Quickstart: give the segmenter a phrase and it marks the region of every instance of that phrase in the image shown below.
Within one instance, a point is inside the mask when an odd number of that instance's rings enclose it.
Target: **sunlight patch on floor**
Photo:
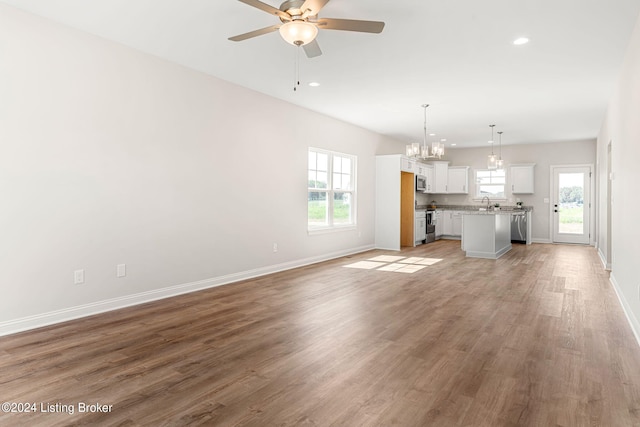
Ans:
[[[346,265],[344,266],[350,268],[367,269],[375,269],[385,265],[387,264],[383,262],[363,261],[362,261],[357,262],[352,264]]]
[[[429,258],[393,256],[385,255],[381,255],[365,261],[361,261],[343,266],[346,267],[351,268],[383,271],[387,271],[411,274],[421,270],[426,267],[435,264],[443,259]]]

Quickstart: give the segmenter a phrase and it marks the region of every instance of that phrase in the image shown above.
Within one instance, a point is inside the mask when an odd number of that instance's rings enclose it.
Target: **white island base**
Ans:
[[[465,212],[463,216],[462,239],[462,248],[466,253],[466,257],[496,259],[512,249],[511,240],[511,218],[510,213],[494,212]]]

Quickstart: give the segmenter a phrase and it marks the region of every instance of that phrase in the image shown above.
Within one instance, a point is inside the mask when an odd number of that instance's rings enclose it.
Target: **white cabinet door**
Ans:
[[[458,166],[454,167],[448,167],[448,193],[461,194],[468,194],[468,166]]]
[[[454,211],[452,212],[451,223],[451,234],[452,236],[461,237],[462,233],[462,212],[458,211]]]
[[[447,193],[448,175],[448,162],[433,162],[434,172],[434,180],[433,193]]]
[[[426,188],[425,193],[433,193],[434,187],[433,182],[434,184],[434,170],[433,166],[429,165],[425,165],[424,170],[425,170],[426,184]]]
[[[417,245],[421,243],[425,240],[426,236],[426,217],[422,216],[418,216],[420,217],[416,217],[415,222],[415,228],[414,226],[415,234],[414,239]]]
[[[451,235],[452,233],[452,215],[453,211],[442,211],[442,235]]]
[[[402,157],[401,162],[401,169],[402,171],[415,173],[416,165],[416,163],[414,159],[410,159],[406,157]]]
[[[511,190],[512,194],[534,194],[534,170],[535,164],[528,164],[526,165],[511,165],[510,170]]]

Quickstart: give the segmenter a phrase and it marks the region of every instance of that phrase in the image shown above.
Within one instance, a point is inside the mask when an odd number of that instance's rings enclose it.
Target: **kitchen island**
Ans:
[[[462,248],[466,253],[466,257],[496,259],[512,249],[511,240],[511,213],[498,211],[463,211],[462,238]]]

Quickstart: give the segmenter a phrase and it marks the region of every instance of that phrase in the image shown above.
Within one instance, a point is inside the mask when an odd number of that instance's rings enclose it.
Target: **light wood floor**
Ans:
[[[404,256],[443,258],[439,262],[413,274],[343,268],[348,264],[392,252],[375,251],[28,332],[0,338],[0,401],[73,404],[76,413],[0,413],[0,426],[81,425],[360,426],[640,426],[640,351],[593,247],[553,245],[517,246],[498,261],[464,258],[458,242],[440,241],[399,253]],[[78,402],[113,405],[110,414],[78,414]]]

